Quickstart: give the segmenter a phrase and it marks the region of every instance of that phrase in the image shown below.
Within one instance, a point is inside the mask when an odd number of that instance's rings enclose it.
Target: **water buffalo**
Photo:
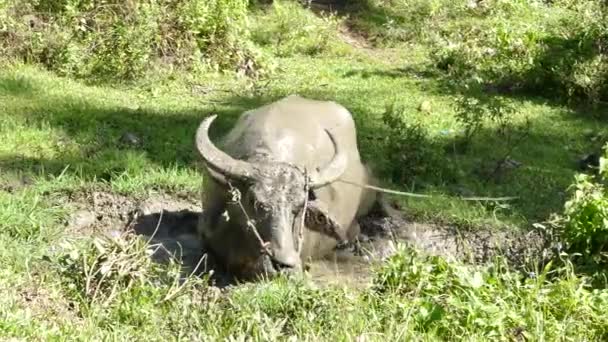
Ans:
[[[367,166],[362,163],[358,150],[355,124],[349,111],[335,102],[312,100],[295,95],[291,95],[275,102],[243,113],[217,146],[209,139],[209,129],[216,116],[210,116],[203,120],[196,133],[196,146],[208,174],[202,191],[203,213],[200,220],[198,230],[207,250],[233,274],[243,277],[278,274],[287,270],[301,270],[304,261],[328,256],[340,241],[351,240],[359,234],[357,218],[367,213],[378,199],[375,192],[339,181],[344,180],[361,184],[375,183]],[[304,207],[306,212],[302,221]]]

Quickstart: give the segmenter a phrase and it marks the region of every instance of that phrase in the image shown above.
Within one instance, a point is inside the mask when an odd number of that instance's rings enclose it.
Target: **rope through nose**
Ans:
[[[260,250],[261,254],[265,254],[271,256],[273,255],[269,248],[270,243],[263,240],[257,229],[255,225],[255,221],[250,218],[245,209],[242,203],[241,198],[241,192],[236,187],[235,189],[229,181],[228,183],[229,191],[232,196],[232,202],[237,203],[240,209],[244,215],[247,221],[247,227],[251,230],[258,241],[260,246]]]

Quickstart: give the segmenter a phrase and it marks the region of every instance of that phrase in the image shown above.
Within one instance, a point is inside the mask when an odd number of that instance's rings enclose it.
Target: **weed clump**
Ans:
[[[601,308],[608,303],[608,294],[604,291],[590,291],[588,280],[575,275],[571,264],[558,269],[550,264],[539,272],[522,273],[511,271],[506,263],[499,259],[489,266],[468,266],[449,262],[438,256],[424,256],[402,246],[397,253],[378,269],[372,288],[385,304],[390,297],[395,302],[408,303],[404,313],[411,325],[411,332],[431,334],[440,339],[451,339],[471,336],[487,338],[509,338],[526,339],[542,337],[549,339],[576,338],[601,339],[606,336],[606,321]],[[561,272],[561,276],[548,280],[556,272]],[[576,317],[576,325],[570,318]]]
[[[444,162],[445,154],[444,150],[439,142],[431,138],[422,124],[406,114],[403,109],[392,104],[387,107],[382,116],[382,121],[386,134],[379,147],[385,157],[383,167],[389,174],[393,182],[406,184],[415,179],[425,180],[434,179],[445,179],[453,176],[455,171],[450,164]]]
[[[600,158],[600,165],[597,177],[584,174],[578,174],[570,188],[571,196],[564,206],[564,213],[558,216],[553,223],[556,229],[559,242],[563,243],[563,252],[569,254],[581,271],[592,275],[598,286],[606,287],[608,274],[605,269],[608,264],[608,191],[605,186],[608,174],[608,167],[607,158]],[[608,144],[605,149],[608,153]]]
[[[272,6],[265,11],[261,11],[255,18],[252,28],[252,38],[253,42],[269,49],[275,56],[284,57],[296,55],[303,55],[314,56],[334,50],[339,46],[335,35],[341,22],[334,14],[323,16],[317,16],[297,3],[281,1],[273,1]]]
[[[190,70],[205,68],[245,70],[248,75],[254,76],[263,70],[257,65],[259,55],[248,40],[249,34],[247,23],[247,0],[190,0],[186,1],[164,0],[160,1],[68,0],[39,1],[35,0],[20,1],[6,0],[0,3],[0,50],[0,55],[30,63],[40,63],[61,74],[87,78],[126,80],[134,79],[143,75],[154,65],[164,65]]]
[[[608,31],[606,24],[608,16],[608,8],[604,2],[596,0],[574,1],[569,0],[553,1],[549,4],[537,1],[521,1],[511,2],[495,0],[468,9],[466,18],[446,25],[439,36],[434,40],[432,56],[437,67],[446,71],[450,78],[477,82],[503,92],[524,91],[533,93],[559,95],[571,100],[583,100],[591,102],[605,101],[608,95],[608,61],[605,54]]]
[[[108,306],[121,303],[121,298],[132,296],[138,296],[142,291],[146,293],[158,303],[167,301],[192,289],[202,281],[191,278],[184,279],[180,265],[175,259],[170,258],[167,265],[159,263],[150,256],[163,245],[150,245],[142,238],[128,233],[124,233],[111,237],[97,237],[80,243],[64,242],[55,258],[56,269],[59,274],[66,289],[72,298],[85,307],[95,305]]]

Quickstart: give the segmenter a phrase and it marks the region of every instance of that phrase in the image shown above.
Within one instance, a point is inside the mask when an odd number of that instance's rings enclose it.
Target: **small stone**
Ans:
[[[358,237],[358,241],[361,243],[365,243],[370,241],[370,239],[367,235],[363,234],[360,234]]]
[[[425,100],[419,105],[418,110],[425,113],[431,113],[432,105],[431,107],[431,102],[427,100]]]
[[[125,132],[120,138],[120,143],[124,145],[131,146],[137,146],[141,144],[141,140],[138,136],[133,133],[129,132]]]
[[[514,169],[519,167],[523,164],[520,162],[510,158],[506,158],[504,162],[503,166],[508,169]]]
[[[70,226],[79,229],[88,227],[94,224],[96,219],[96,217],[94,213],[89,211],[83,210],[82,210],[73,214],[70,221]]]

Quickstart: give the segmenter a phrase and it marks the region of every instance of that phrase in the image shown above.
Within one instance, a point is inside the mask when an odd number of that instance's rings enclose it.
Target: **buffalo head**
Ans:
[[[335,153],[332,160],[321,169],[307,170],[294,164],[277,161],[267,156],[250,157],[247,161],[233,158],[212,143],[208,134],[209,128],[216,116],[214,115],[205,119],[198,128],[196,135],[196,146],[208,171],[215,183],[225,189],[225,205],[222,209],[223,219],[231,222],[222,228],[208,227],[204,229],[229,229],[233,231],[225,233],[220,246],[216,240],[208,248],[234,269],[249,268],[248,272],[272,274],[301,269],[300,249],[305,235],[304,228],[317,231],[342,241],[337,225],[323,205],[316,200],[314,190],[333,182],[343,174],[347,166],[347,156],[340,148],[334,137],[329,131],[325,131],[333,144]],[[302,215],[306,215],[303,227]]]

